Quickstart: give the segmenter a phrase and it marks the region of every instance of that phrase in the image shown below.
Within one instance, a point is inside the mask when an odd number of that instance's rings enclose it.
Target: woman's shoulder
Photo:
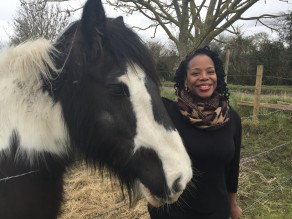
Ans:
[[[162,97],[162,100],[166,108],[171,107],[172,107],[176,104],[175,103],[174,101],[164,97]]]
[[[231,122],[233,127],[237,127],[236,130],[240,129],[238,130],[241,130],[242,129],[242,125],[241,118],[237,111],[231,108],[230,111]]]
[[[162,98],[163,102],[170,103],[174,103],[174,101],[169,99],[165,97],[161,97],[161,100]]]
[[[178,113],[178,109],[175,101],[169,99],[164,97],[162,97],[162,99],[164,106],[166,109],[171,118],[174,119],[174,117],[176,117]]]
[[[237,111],[232,108],[230,108],[230,111],[231,117],[237,121],[241,121],[241,118]]]

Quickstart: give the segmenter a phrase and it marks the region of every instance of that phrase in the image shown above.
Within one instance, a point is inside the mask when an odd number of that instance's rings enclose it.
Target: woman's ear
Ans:
[[[184,87],[187,88],[187,77],[185,77],[184,83]]]
[[[187,93],[191,92],[190,91],[188,87],[187,78],[187,76],[184,81],[184,88]]]

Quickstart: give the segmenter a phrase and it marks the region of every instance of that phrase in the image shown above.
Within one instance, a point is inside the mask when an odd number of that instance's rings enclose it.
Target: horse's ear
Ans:
[[[101,43],[102,37],[105,31],[106,20],[105,13],[101,0],[88,0],[85,4],[83,10],[81,21],[81,29],[84,40],[84,43],[87,44],[88,48],[91,50],[91,54],[95,53],[98,50]]]
[[[116,18],[112,21],[118,25],[126,26],[125,25],[124,20],[122,16],[120,16]]]

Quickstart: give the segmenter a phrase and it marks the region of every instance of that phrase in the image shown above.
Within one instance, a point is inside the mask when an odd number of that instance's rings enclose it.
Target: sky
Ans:
[[[0,7],[0,42],[7,42],[9,38],[8,36],[13,34],[11,27],[12,22],[17,13],[17,7],[19,7],[19,0],[1,0]],[[285,0],[289,3],[283,1],[275,0],[260,0],[243,14],[244,17],[255,16],[263,14],[267,14],[291,11],[292,9],[292,0]],[[130,27],[133,26],[146,27],[149,22],[146,18],[141,15],[137,13],[133,15],[129,16],[125,15],[121,11],[117,11],[110,7],[105,5],[106,14],[110,17],[114,17],[122,15],[125,21]],[[252,35],[257,32],[266,31],[267,33],[272,35],[273,33],[263,26],[259,24],[255,25],[255,21],[247,21],[236,24],[239,25],[246,35]],[[146,31],[137,31],[140,36],[143,40],[152,40],[151,38],[153,35],[153,31],[148,30]],[[162,29],[158,29],[155,40],[164,41],[168,41],[168,38]],[[85,0],[71,0],[69,5],[74,8],[78,7],[84,4]],[[77,19],[80,13],[76,13],[73,19]]]

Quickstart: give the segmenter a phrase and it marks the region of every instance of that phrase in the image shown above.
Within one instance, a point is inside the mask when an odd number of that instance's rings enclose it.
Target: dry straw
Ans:
[[[69,170],[65,179],[65,198],[60,219],[133,219],[150,219],[147,210],[146,203],[144,200],[140,200],[134,208],[129,209],[129,200],[123,196],[118,181],[109,179],[108,177],[101,177],[99,173],[88,170],[84,164],[80,164],[75,166]]]

